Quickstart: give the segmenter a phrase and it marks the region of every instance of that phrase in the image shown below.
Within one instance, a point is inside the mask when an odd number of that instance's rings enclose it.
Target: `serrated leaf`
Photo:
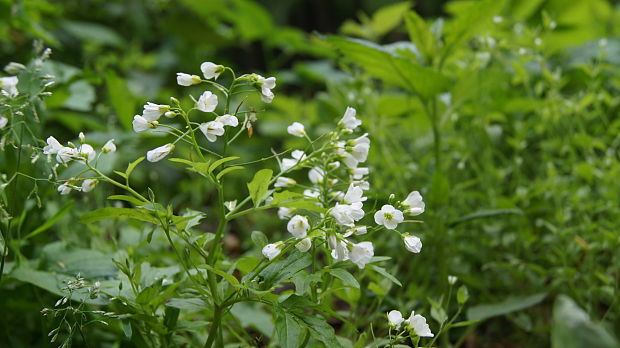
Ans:
[[[253,202],[256,208],[262,201],[264,199],[269,187],[269,183],[272,177],[273,173],[272,169],[262,169],[257,172],[254,177],[247,185],[249,191],[250,197]]]

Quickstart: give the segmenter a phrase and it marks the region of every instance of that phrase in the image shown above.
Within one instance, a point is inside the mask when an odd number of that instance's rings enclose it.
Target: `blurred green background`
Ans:
[[[303,142],[286,136],[285,126],[299,120],[317,136],[339,118],[347,105],[356,107],[373,142],[369,163],[377,206],[392,192],[401,196],[416,188],[424,195],[428,208],[417,231],[425,241],[422,254],[411,257],[393,235],[377,242],[376,254],[391,256],[396,261],[391,271],[405,284],[401,289],[381,279],[369,279],[357,305],[357,332],[343,331],[339,334],[352,341],[372,323],[381,331],[388,309],[422,306],[446,293],[448,275],[455,275],[470,289],[470,307],[461,320],[480,320],[471,326],[452,330],[440,346],[490,347],[618,347],[614,334],[620,331],[619,283],[620,279],[620,118],[620,40],[620,9],[617,1],[587,0],[457,1],[252,1],[248,0],[112,1],[0,0],[0,65],[31,60],[35,39],[54,51],[44,70],[57,77],[52,93],[39,108],[39,139],[54,134],[60,141],[75,140],[79,131],[98,144],[115,137],[120,150],[104,164],[110,169],[123,167],[142,153],[165,142],[160,136],[132,134],[130,121],[146,101],[166,103],[170,96],[186,95],[175,82],[175,72],[197,73],[201,62],[210,61],[229,66],[241,73],[255,72],[277,78],[276,100],[260,112],[255,136],[240,143],[235,150],[248,160],[269,156],[253,148],[291,148]],[[73,273],[88,255],[113,256],[121,251],[160,267],[173,261],[163,242],[146,243],[141,225],[117,222],[96,227],[75,222],[83,213],[103,205],[112,188],[101,188],[89,195],[75,196],[75,204],[50,228],[33,238],[14,241],[6,273],[21,259],[38,271]],[[0,287],[0,339],[7,347],[46,346],[50,322],[38,313],[56,297],[37,286],[37,279],[3,277]],[[179,210],[190,207],[208,212],[214,197],[210,188],[168,165],[148,166],[135,174],[138,188],[150,187]],[[51,185],[22,181],[8,214],[29,216],[19,224],[22,237],[56,215],[66,203]],[[273,212],[247,218],[233,227],[226,245],[231,256],[258,252],[249,237],[252,230],[261,230],[274,240],[285,232]],[[92,327],[89,339],[111,346],[131,346],[118,327]],[[2,173],[11,173],[17,160],[6,151],[0,155]],[[72,260],[63,260],[58,250],[88,250]],[[37,175],[46,172],[35,164],[22,170]],[[578,305],[569,309],[560,294],[568,296]],[[233,176],[242,188],[249,179],[240,174]],[[254,323],[244,323],[248,330],[261,331]],[[583,318],[582,309],[590,318],[577,323],[572,318]],[[112,264],[102,274],[115,274]],[[75,269],[58,267],[74,263]]]

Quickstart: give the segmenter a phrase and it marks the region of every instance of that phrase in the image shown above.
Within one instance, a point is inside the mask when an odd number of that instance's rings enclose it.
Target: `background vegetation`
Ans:
[[[407,287],[401,288],[386,280],[365,278],[357,306],[355,330],[331,323],[344,341],[372,344],[371,332],[380,337],[386,330],[385,313],[391,309],[426,305],[428,297],[437,301],[448,292],[447,275],[454,275],[470,289],[469,307],[460,319],[473,321],[470,326],[453,329],[437,343],[443,347],[619,347],[613,332],[620,332],[620,234],[620,157],[620,93],[620,7],[614,2],[591,0],[454,1],[448,2],[335,1],[165,0],[88,1],[0,0],[0,64],[31,61],[42,54],[41,46],[53,49],[39,71],[20,74],[20,92],[32,96],[22,118],[32,132],[19,134],[17,125],[3,130],[0,156],[3,269],[0,281],[0,340],[10,347],[48,346],[47,333],[58,325],[58,318],[42,317],[40,309],[51,306],[64,292],[56,285],[56,277],[80,274],[90,281],[114,278],[119,271],[111,259],[129,254],[136,263],[164,267],[172,263],[173,253],[159,234],[148,240],[149,228],[126,221],[87,225],[79,221],[84,213],[102,206],[114,188],[101,188],[88,195],[60,196],[48,180],[49,164],[32,160],[46,135],[55,134],[60,141],[74,141],[81,130],[97,143],[114,137],[120,148],[105,165],[116,169],[135,159],[135,154],[163,144],[157,135],[138,136],[131,132],[131,121],[145,100],[164,103],[178,89],[173,76],[178,71],[190,72],[206,60],[279,79],[275,100],[259,116],[252,142],[240,142],[236,151],[257,158],[253,143],[287,149],[298,141],[285,136],[285,126],[296,120],[318,129],[337,120],[346,106],[355,106],[373,142],[369,165],[382,171],[370,180],[383,196],[418,190],[425,196],[427,212],[418,232],[423,236],[424,253],[412,258],[391,235],[377,242],[375,254],[393,257],[395,267],[389,270]],[[134,173],[137,188],[149,186],[176,207],[209,207],[215,198],[211,188],[160,166]],[[259,254],[249,235],[256,229],[271,237],[286,234],[272,212],[234,224],[226,240],[227,252],[233,255]],[[121,321],[87,326],[85,337],[73,337],[75,346],[133,346],[131,331]],[[257,346],[269,345],[273,329],[268,312],[241,306],[232,312],[243,332]],[[48,73],[55,76],[52,95],[42,101],[37,97]],[[239,175],[239,188],[243,190],[248,179]],[[9,180],[16,171],[40,180],[20,176]],[[381,206],[380,197],[369,198]]]

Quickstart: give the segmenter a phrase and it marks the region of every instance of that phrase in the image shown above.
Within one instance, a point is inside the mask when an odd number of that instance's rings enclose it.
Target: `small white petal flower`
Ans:
[[[311,189],[307,189],[303,191],[303,195],[308,198],[317,198],[320,196],[320,192],[316,190]]]
[[[235,116],[227,114],[220,116],[216,117],[215,121],[219,121],[220,122],[225,126],[230,126],[235,127],[239,125],[238,118]]]
[[[395,229],[398,225],[400,223],[404,221],[404,217],[401,211],[396,209],[391,205],[383,205],[382,209],[375,213],[374,217],[375,221],[378,225],[382,225],[389,229]]]
[[[287,132],[292,135],[298,137],[304,137],[306,134],[305,130],[304,125],[298,122],[294,122],[294,123],[287,127]]]
[[[16,76],[12,76],[10,77],[4,77],[0,78],[0,87],[5,95],[12,98],[12,97],[16,97],[19,93],[17,88],[17,84],[20,82]]]
[[[343,235],[345,238],[350,236],[354,234],[357,235],[362,235],[367,233],[367,227],[365,226],[355,226],[346,230],[345,234]]]
[[[368,156],[370,145],[370,141],[367,133],[355,139],[349,141],[352,145],[351,151],[351,155],[359,162],[365,162]]]
[[[261,91],[261,100],[266,103],[271,103],[274,97],[272,90],[276,85],[276,78],[274,77],[265,78],[259,75],[256,75],[257,86]]]
[[[10,62],[4,67],[4,71],[8,73],[8,74],[15,75],[26,69],[26,66],[20,63],[14,62]]]
[[[274,259],[274,258],[280,254],[281,250],[282,242],[278,242],[276,243],[268,244],[263,247],[262,252],[263,255],[270,260]]]
[[[368,198],[363,196],[364,192],[362,189],[351,184],[348,189],[344,196],[344,202],[350,204],[354,203],[363,202],[367,200],[367,199]]]
[[[412,329],[417,336],[424,337],[435,337],[431,331],[429,326],[426,321],[425,317],[415,314],[413,311],[408,319],[404,321],[407,326]]]
[[[458,277],[451,275],[449,275],[448,278],[448,283],[451,285],[453,285],[458,281]]]
[[[184,73],[177,73],[177,81],[178,85],[185,86],[189,86],[200,83],[201,82],[201,78],[200,77],[196,75],[192,75]]]
[[[4,128],[8,123],[8,118],[4,117],[5,116],[0,116],[0,129]]]
[[[111,139],[107,141],[102,148],[102,153],[111,153],[116,151],[116,146],[114,143],[114,139]]]
[[[53,136],[49,136],[46,141],[48,145],[44,147],[43,148],[43,153],[46,154],[54,154],[58,153],[59,150],[63,148],[63,147]]]
[[[59,186],[57,190],[61,195],[65,195],[69,194],[72,190],[72,189],[67,183],[63,183],[63,184]]]
[[[356,116],[356,111],[355,109],[351,107],[347,107],[347,108],[343,117],[340,122],[345,128],[352,130],[356,129],[357,127],[361,125],[362,121],[357,119]]]
[[[369,263],[374,255],[374,248],[372,242],[360,242],[362,243],[353,244],[351,250],[349,254],[349,259],[354,263],[362,270],[368,262]]]
[[[155,121],[149,121],[142,116],[140,115],[135,115],[133,120],[132,122],[133,130],[138,133],[144,132],[147,131],[152,128],[156,128],[159,122]]]
[[[300,240],[300,238],[305,238],[307,234],[307,231],[310,227],[307,217],[299,215],[295,215],[287,224],[287,231]]]
[[[293,179],[286,177],[278,177],[274,185],[274,187],[291,187],[295,185],[296,185],[297,182]]]
[[[364,176],[369,174],[369,168],[365,167],[358,167],[360,168],[356,168],[350,169],[351,174],[353,178],[354,179],[359,180],[363,178]]]
[[[65,164],[74,159],[78,154],[77,149],[75,149],[70,147],[66,147],[62,146],[56,153],[56,161],[62,164]]]
[[[217,79],[222,72],[224,71],[224,66],[215,64],[216,63],[209,62],[205,62],[201,64],[200,68],[203,74],[206,79],[210,79],[212,78]]]
[[[387,315],[389,323],[389,325],[395,328],[399,328],[404,319],[401,312],[396,310],[391,310]]]
[[[77,151],[78,156],[84,158],[89,162],[90,162],[95,159],[96,155],[96,153],[94,149],[91,145],[87,144],[82,144]]]
[[[202,132],[206,137],[208,141],[213,142],[217,141],[217,136],[222,136],[224,133],[224,126],[221,122],[217,121],[209,121],[211,122],[204,123],[199,126],[199,127]]]
[[[97,184],[98,182],[98,180],[94,179],[87,179],[82,182],[82,192],[89,192],[93,190]]]
[[[422,243],[419,237],[408,235],[404,237],[404,243],[407,250],[413,253],[418,253],[421,251],[422,247]]]
[[[146,103],[143,108],[143,112],[142,116],[148,121],[156,121],[164,114],[170,111],[170,106],[166,105],[155,104],[150,102]]]
[[[235,199],[234,201],[230,201],[224,202],[224,205],[229,211],[233,211],[236,207],[237,206],[237,202]]]
[[[278,210],[278,217],[282,220],[286,220],[292,217],[296,210],[295,208],[284,207],[280,207]]]
[[[408,196],[402,203],[402,205],[408,208],[403,213],[413,216],[421,215],[425,209],[425,204],[421,195],[418,191],[412,191]]]
[[[292,168],[302,161],[307,157],[303,151],[299,150],[294,150],[291,155],[294,158],[290,159],[286,158],[282,160],[280,164],[281,170],[283,172],[288,170]]]
[[[347,243],[343,241],[337,243],[333,249],[331,253],[331,256],[335,259],[339,261],[345,261],[349,259],[349,251]]]
[[[321,168],[315,167],[311,169],[310,169],[308,173],[308,177],[310,181],[314,184],[322,183],[324,178],[324,172]]]
[[[364,217],[364,212],[362,209],[362,205],[361,201],[356,203],[348,204],[341,204],[337,203],[331,210],[331,216],[335,218],[337,223],[341,225],[348,226],[353,226],[355,222],[359,220]]]
[[[85,136],[83,132],[80,132],[78,135],[78,137],[80,141],[80,143],[84,143],[85,141]]]
[[[201,111],[206,112],[212,112],[216,109],[218,102],[218,96],[209,91],[206,91],[199,97],[196,108]]]
[[[356,180],[351,183],[365,191],[369,190],[370,189],[370,185],[368,181],[364,180]]]
[[[310,238],[304,238],[295,245],[295,246],[299,251],[303,252],[307,252],[312,246],[312,242]]]
[[[175,147],[174,145],[169,143],[169,144],[164,145],[156,148],[147,152],[146,157],[146,159],[150,162],[157,162],[163,159],[164,158],[173,151]]]

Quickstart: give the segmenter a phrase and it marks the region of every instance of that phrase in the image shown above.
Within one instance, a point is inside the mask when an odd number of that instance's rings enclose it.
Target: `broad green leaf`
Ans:
[[[148,213],[134,208],[120,208],[106,207],[89,212],[85,214],[80,217],[80,221],[83,223],[90,223],[103,220],[110,219],[114,219],[120,217],[126,217],[137,220],[141,221],[148,222],[155,224],[159,224],[159,221]]]
[[[490,210],[481,210],[471,214],[462,217],[456,220],[449,223],[449,226],[452,227],[465,222],[477,219],[496,216],[501,215],[523,215],[523,211],[519,209],[492,209]]]
[[[312,261],[311,256],[307,253],[295,251],[285,259],[281,259],[273,263],[264,269],[259,275],[262,279],[262,289],[268,289],[284,280],[290,279],[293,275],[311,265]]]
[[[304,196],[302,194],[290,191],[284,191],[280,192],[274,192],[273,196],[273,200],[270,205],[281,207],[286,207],[309,210],[321,213],[325,212],[325,208],[317,204],[319,202],[315,199],[311,199]]]
[[[325,347],[336,348],[343,347],[337,339],[335,333],[334,328],[325,321],[325,319],[316,316],[305,314],[299,314],[298,316],[306,325],[309,331],[312,338],[323,343]]]
[[[202,311],[209,307],[202,299],[198,298],[170,298],[165,304],[165,306],[170,307],[176,308],[191,312],[195,312]]]
[[[457,292],[457,302],[460,304],[464,304],[468,301],[469,297],[469,295],[467,287],[465,285],[461,285],[463,286],[460,286]]]
[[[232,167],[228,167],[222,170],[217,174],[216,179],[217,180],[219,181],[223,176],[233,171],[244,169],[246,168],[242,166],[230,166]]]
[[[275,323],[276,335],[280,346],[284,348],[299,348],[307,334],[307,330],[294,315],[282,310],[275,311]]]
[[[406,1],[404,2],[396,3],[385,6],[376,11],[373,15],[370,24],[373,30],[377,35],[382,36],[394,29],[401,23],[404,12],[408,10],[411,6],[410,2]]]
[[[262,249],[264,246],[268,244],[268,239],[264,233],[260,231],[252,231],[251,236],[252,241],[260,248]]]
[[[138,164],[139,164],[146,158],[143,156],[128,164],[127,168],[125,172],[127,178],[130,177],[131,174]]]
[[[598,323],[592,321],[587,313],[581,308],[570,298],[564,295],[560,295],[556,300],[553,309],[553,320],[551,332],[551,348],[579,348],[583,347],[594,348],[616,348],[620,347],[620,343],[605,327]]]
[[[27,239],[35,236],[45,231],[51,227],[59,220],[69,211],[73,208],[74,201],[67,201],[63,207],[56,212],[51,218],[46,221],[40,226],[28,234],[24,239]]]
[[[418,15],[415,11],[410,11],[405,14],[405,20],[410,40],[415,44],[427,64],[430,64],[435,52],[435,38],[423,18]]]
[[[330,268],[329,273],[339,279],[342,280],[343,285],[346,286],[355,288],[359,289],[360,285],[353,275],[346,270],[341,268],[337,268],[335,269],[331,269]]]
[[[178,163],[182,163],[188,165],[186,169],[197,173],[207,177],[210,177],[211,170],[210,169],[210,163],[209,161],[203,162],[195,162],[188,160],[180,158],[170,158],[169,161]]]
[[[42,249],[42,255],[41,259],[47,271],[62,273],[73,276],[79,273],[86,279],[98,279],[115,277],[117,273],[117,269],[113,263],[111,255],[107,255],[96,250],[73,247],[64,242],[55,242],[47,245]]]
[[[253,202],[256,208],[262,201],[264,199],[269,187],[269,183],[272,177],[273,173],[272,169],[262,169],[257,172],[254,177],[247,185],[249,192],[251,198]]]
[[[230,283],[232,286],[237,287],[240,285],[239,281],[233,275],[213,267],[207,264],[203,264],[197,267],[202,268],[204,268],[211,272],[213,272],[220,276]]]
[[[385,270],[384,268],[374,265],[370,265],[370,267],[378,273],[382,275],[395,284],[402,287],[402,285],[400,281],[392,275]]]
[[[235,156],[230,156],[232,157],[227,157],[219,159],[215,161],[209,166],[208,171],[210,173],[212,172],[221,165],[227,162],[239,159],[239,157]]]
[[[113,195],[106,198],[109,200],[120,200],[125,201],[131,203],[136,206],[140,206],[145,204],[146,203],[134,197],[129,196],[125,195]]]
[[[136,106],[136,101],[126,84],[125,80],[115,74],[112,70],[108,69],[105,76],[107,90],[112,106],[124,128],[128,130],[132,130],[132,122]]]
[[[548,295],[545,293],[540,293],[535,295],[520,297],[510,297],[503,301],[498,303],[477,305],[469,308],[467,312],[467,316],[468,320],[484,320],[493,317],[503,315],[525,309],[540,303]]]

